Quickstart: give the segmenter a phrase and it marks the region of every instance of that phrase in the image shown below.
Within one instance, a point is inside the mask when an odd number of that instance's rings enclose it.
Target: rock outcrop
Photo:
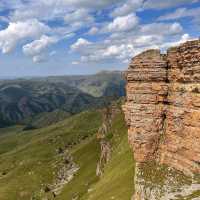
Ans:
[[[113,136],[109,134],[111,134],[112,122],[114,118],[117,114],[121,112],[121,111],[118,106],[114,103],[113,103],[102,110],[102,124],[99,129],[97,133],[97,138],[100,144],[100,150],[101,148],[100,154],[100,158],[97,165],[96,174],[98,176],[102,176],[103,174],[105,165],[108,163],[111,158],[112,148],[112,146],[110,142],[110,137]]]
[[[133,58],[133,59],[126,74],[127,84],[126,88],[127,92],[126,104],[124,106],[125,115],[128,126],[128,131],[129,141],[133,149],[134,155],[139,171],[144,163],[149,163],[156,162],[156,165],[165,165],[171,167],[175,170],[183,172],[187,177],[196,174],[200,174],[200,86],[200,40],[186,42],[178,47],[170,48],[166,54],[161,54],[159,50],[149,50]],[[157,199],[153,197],[146,198],[150,200]],[[145,199],[143,196],[139,199]],[[158,199],[161,199],[162,194]],[[161,167],[156,167],[156,169]]]

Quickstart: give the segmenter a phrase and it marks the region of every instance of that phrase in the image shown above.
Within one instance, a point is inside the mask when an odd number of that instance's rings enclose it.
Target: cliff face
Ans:
[[[177,170],[182,172],[187,175],[200,174],[200,85],[200,40],[186,42],[178,47],[169,49],[166,55],[162,55],[159,50],[149,50],[133,58],[126,74],[127,84],[126,88],[127,92],[127,100],[124,106],[125,115],[128,126],[128,131],[129,141],[133,149],[135,159],[138,164],[152,162],[156,161],[157,164],[164,164]]]
[[[163,133],[165,117],[165,105],[164,103],[166,99],[168,89],[166,81],[167,81],[167,64],[165,60],[164,56],[162,56],[158,50],[150,50],[143,53],[134,58],[127,72],[127,101],[125,107],[125,113],[129,128],[128,132],[130,144],[132,145],[136,161],[143,162],[148,160],[152,160],[156,159],[159,147],[160,140]]]
[[[166,129],[164,133],[164,141],[160,151],[161,157],[161,162],[167,164],[187,173],[193,172],[200,173],[200,104],[200,40],[196,41],[188,42],[179,47],[169,50],[167,55],[168,69],[168,76],[169,84],[167,100],[168,105],[166,109]]]

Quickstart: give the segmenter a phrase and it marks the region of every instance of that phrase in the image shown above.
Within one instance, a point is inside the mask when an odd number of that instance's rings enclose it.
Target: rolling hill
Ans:
[[[109,133],[104,140],[110,144],[111,155],[108,162],[106,162],[103,168],[103,174],[97,177],[96,170],[102,153],[101,144],[101,140],[97,137],[97,133],[102,124],[102,110],[97,110],[85,111],[75,115],[55,124],[43,128],[39,128],[35,130],[23,131],[24,126],[16,126],[0,129],[1,134],[0,137],[0,200],[29,200],[27,199],[41,200],[45,199],[52,200],[70,200],[74,199],[89,200],[103,200],[108,199],[125,200],[129,200],[133,193],[133,173],[134,163],[132,159],[132,154],[129,148],[127,140],[126,128],[122,113],[119,108],[113,108],[117,111],[112,114],[112,119],[110,124]]]

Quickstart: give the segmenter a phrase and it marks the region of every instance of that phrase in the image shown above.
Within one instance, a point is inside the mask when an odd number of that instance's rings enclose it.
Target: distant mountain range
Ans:
[[[4,80],[0,80],[0,127],[2,127],[21,122],[28,118],[33,117],[38,114],[46,112],[46,113],[56,111],[57,109],[56,116],[60,113],[65,117],[65,116],[77,113],[86,109],[102,106],[102,105],[111,100],[125,95],[124,87],[125,83],[121,72],[102,72],[98,74],[83,76],[60,76],[39,78]],[[62,110],[61,113],[57,110]]]
[[[61,83],[80,89],[81,91],[89,94],[96,97],[107,96],[115,96],[113,95],[119,96],[123,96],[125,95],[124,84],[125,86],[125,81],[123,77],[123,72],[119,71],[103,71],[93,75],[83,75],[63,76],[52,76],[40,78],[33,78],[30,80],[37,81],[43,81],[53,83]]]

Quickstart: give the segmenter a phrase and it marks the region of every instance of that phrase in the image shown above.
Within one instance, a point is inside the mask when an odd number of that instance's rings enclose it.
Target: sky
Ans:
[[[200,24],[200,0],[99,0],[0,0],[0,77],[10,77],[59,75],[72,74],[90,74],[105,70],[125,70],[132,57],[147,49],[155,49],[160,48],[163,52],[168,48],[179,44],[186,41],[199,38]]]

